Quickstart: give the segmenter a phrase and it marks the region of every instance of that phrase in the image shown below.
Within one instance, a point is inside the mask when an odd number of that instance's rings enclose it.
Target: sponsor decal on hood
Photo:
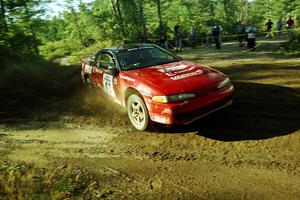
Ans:
[[[183,64],[179,64],[181,65],[170,66],[163,68],[158,68],[158,71],[165,74],[170,77],[171,80],[179,80],[185,78],[202,74],[204,72],[202,69],[198,69],[195,71],[193,70],[197,69],[195,67]]]
[[[199,75],[203,73],[203,70],[199,69],[199,70],[189,73],[179,75],[171,77],[172,80],[177,80],[193,76]]]

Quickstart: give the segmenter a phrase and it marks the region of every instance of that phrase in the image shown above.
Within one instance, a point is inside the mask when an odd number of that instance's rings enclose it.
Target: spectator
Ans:
[[[212,35],[213,35],[216,48],[216,49],[220,49],[221,47],[221,43],[220,38],[221,30],[219,25],[215,25],[212,29]]]
[[[221,34],[222,30],[223,30],[221,25],[216,25],[218,26],[220,31],[219,36],[220,48],[222,44],[222,42]]]
[[[251,23],[247,22],[246,24],[245,22],[245,31],[244,38],[247,43],[248,37],[248,35],[247,30],[251,27]]]
[[[271,19],[269,19],[267,23],[264,25],[267,26],[267,36],[266,34],[265,38],[274,38],[274,36],[272,32],[273,21],[272,23]]]
[[[167,50],[168,50],[168,44],[166,32],[165,30],[161,30],[160,35],[160,46]]]
[[[247,41],[248,49],[252,50],[251,51],[255,49],[256,37],[255,33],[257,32],[257,28],[254,22],[251,22],[253,23],[249,26],[248,26],[246,31],[247,35]]]
[[[212,28],[210,27],[208,27],[206,33],[206,39],[205,37],[206,41],[205,40],[206,47],[207,47],[211,46],[212,42]]]
[[[138,42],[143,43],[144,43],[146,39],[144,34],[140,31],[138,33]]]
[[[239,46],[241,46],[239,47],[244,46],[245,32],[245,28],[246,28],[244,23],[240,23],[237,25],[236,32],[238,36]]]
[[[193,26],[190,31],[190,43],[192,48],[195,49],[196,47],[197,37],[197,33],[195,28]]]
[[[276,30],[277,28],[276,36],[278,39],[281,35],[282,28],[283,26],[283,22],[281,18],[280,17],[276,24]]]
[[[287,25],[287,31],[289,35],[291,34],[291,30],[294,24],[294,19],[293,21],[292,17],[289,17],[289,18],[286,23]]]
[[[182,34],[181,29],[179,25],[176,25],[174,28],[175,45],[176,51],[177,52],[182,50]]]

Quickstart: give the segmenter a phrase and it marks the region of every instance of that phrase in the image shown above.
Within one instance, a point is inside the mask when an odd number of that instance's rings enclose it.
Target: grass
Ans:
[[[38,168],[32,164],[24,163],[0,162],[0,198],[3,199],[75,199],[92,199],[105,197],[112,192],[102,187],[93,175],[90,174],[85,170],[75,167],[65,165],[61,165],[52,170],[44,168]]]

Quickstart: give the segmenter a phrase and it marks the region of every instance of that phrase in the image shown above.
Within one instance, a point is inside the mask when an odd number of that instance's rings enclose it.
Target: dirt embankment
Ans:
[[[235,103],[231,108],[215,113],[188,126],[168,127],[156,125],[148,132],[140,132],[133,129],[129,123],[124,109],[113,103],[99,91],[86,90],[80,86],[80,79],[78,67],[67,67],[64,74],[42,83],[39,87],[29,87],[31,83],[27,83],[28,87],[18,85],[20,90],[8,90],[4,86],[0,92],[5,95],[1,102],[1,115],[0,152],[1,160],[32,163],[41,168],[54,169],[60,164],[80,167],[93,175],[101,192],[94,198],[123,199],[300,199],[300,193],[300,114],[300,59],[277,54],[269,51],[270,42],[263,42],[260,48],[253,52],[242,53],[239,48],[228,44],[220,51],[203,48],[191,51],[187,49],[181,56],[216,68],[230,76],[237,90]],[[64,89],[57,88],[62,82]],[[12,89],[16,85],[8,84]],[[22,98],[18,98],[20,94],[24,94]]]

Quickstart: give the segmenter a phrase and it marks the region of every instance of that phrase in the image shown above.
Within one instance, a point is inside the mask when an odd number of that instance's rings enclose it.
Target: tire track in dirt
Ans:
[[[70,96],[62,98],[47,99],[46,103],[24,115],[16,115],[18,110],[13,110],[8,121],[1,117],[0,150],[1,159],[22,160],[35,163],[43,167],[54,167],[55,163],[71,164],[84,168],[96,176],[106,190],[108,199],[251,199],[300,199],[300,129],[299,106],[300,90],[299,73],[300,60],[271,53],[251,52],[242,55],[234,49],[223,48],[219,53],[212,49],[200,49],[186,52],[185,56],[195,59],[202,59],[200,63],[211,64],[231,77],[237,89],[235,105],[229,109],[215,113],[188,126],[170,127],[154,125],[148,133],[134,130],[128,122],[126,113],[98,91],[79,89]]]

